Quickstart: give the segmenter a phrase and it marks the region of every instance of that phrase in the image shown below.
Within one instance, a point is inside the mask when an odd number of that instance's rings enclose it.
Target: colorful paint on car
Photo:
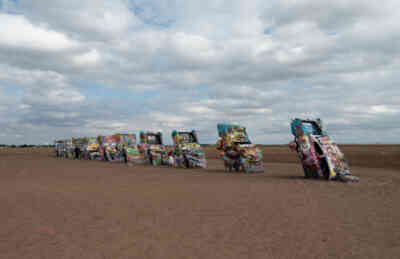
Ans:
[[[262,152],[256,145],[251,143],[247,133],[246,128],[240,125],[228,124],[224,124],[222,123],[217,125],[218,133],[220,139],[217,142],[217,148],[220,152],[221,157],[224,162],[225,169],[231,171],[234,169],[238,171],[244,170],[247,173],[260,172],[264,172],[264,165],[263,161]]]
[[[338,146],[327,134],[323,129],[322,122],[320,119],[312,120],[305,120],[296,118],[291,121],[291,131],[294,136],[294,140],[289,145],[291,149],[296,151],[304,169],[305,178],[323,178],[329,180],[352,181],[357,181],[360,179],[351,175],[347,161],[344,155],[341,151]]]
[[[102,136],[101,139],[101,154],[102,158],[104,161],[115,162],[119,162],[123,161],[123,155],[119,141],[118,136],[114,135],[110,136]]]
[[[140,163],[137,161],[140,161],[142,157],[137,145],[136,134],[116,134],[118,142],[121,147],[122,148],[119,149],[123,151],[123,155],[125,162]]]
[[[100,145],[97,137],[91,137],[87,138],[87,144],[85,150],[82,151],[86,154],[83,156],[87,159],[92,160],[99,160],[101,159],[100,150]]]
[[[195,130],[188,132],[178,131],[174,130],[172,133],[173,143],[174,143],[173,154],[177,167],[188,168],[207,168],[207,162],[206,157],[204,151],[198,141],[197,134]]]
[[[88,159],[88,153],[86,152],[88,144],[88,138],[84,137],[81,137],[77,138],[72,138],[73,149],[74,155],[75,158],[84,159]],[[78,147],[79,150],[79,152],[78,156],[75,151]],[[79,157],[76,157],[77,156]]]
[[[145,162],[147,162],[155,166],[159,166],[167,163],[167,158],[166,149],[163,144],[162,137],[162,132],[148,132],[140,131],[140,151]]]
[[[55,143],[55,150],[57,158],[67,158],[67,140],[57,140],[53,143]]]

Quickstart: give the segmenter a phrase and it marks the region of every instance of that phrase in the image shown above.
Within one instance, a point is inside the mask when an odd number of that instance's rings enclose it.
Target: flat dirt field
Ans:
[[[360,183],[345,183],[302,179],[303,172],[295,154],[290,152],[286,146],[264,146],[265,173],[252,175],[224,173],[221,161],[216,159],[217,154],[211,146],[206,148],[210,166],[207,170],[195,169],[153,168],[149,166],[131,166],[95,161],[58,160],[46,149],[27,150],[17,149],[0,151],[0,259],[40,258],[49,259],[78,258],[86,259],[117,258],[204,258],[208,259],[225,258],[330,258],[334,259],[341,258],[400,258],[400,145],[350,145],[341,147],[349,160],[353,174],[361,178]]]

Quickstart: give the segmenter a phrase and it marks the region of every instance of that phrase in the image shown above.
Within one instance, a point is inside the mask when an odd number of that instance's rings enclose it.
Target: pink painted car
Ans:
[[[353,181],[359,181],[359,178],[351,175],[347,161],[337,145],[325,132],[322,127],[322,123],[320,119],[314,120],[304,120],[296,118],[291,121],[291,131],[295,138],[289,145],[291,149],[296,151],[303,166],[305,178],[323,178],[328,180]]]

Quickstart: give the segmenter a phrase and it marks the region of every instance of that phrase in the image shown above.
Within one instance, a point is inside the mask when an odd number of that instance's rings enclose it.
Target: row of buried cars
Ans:
[[[79,150],[79,158],[108,161],[129,162],[136,164],[150,164],[154,166],[171,165],[172,160],[174,166],[184,168],[207,168],[207,163],[205,153],[198,140],[197,132],[195,130],[189,131],[174,131],[172,132],[173,146],[163,145],[162,132],[140,132],[140,144],[137,143],[136,134],[117,134],[110,136],[101,136],[90,138],[74,138],[70,140],[60,140],[55,142],[56,151],[59,157],[67,157],[72,158],[77,156],[76,150]],[[320,119],[313,120],[296,118],[291,121],[291,129],[294,139],[289,145],[290,149],[296,152],[303,166],[305,178],[318,178],[330,180],[349,181],[359,181],[359,177],[352,176],[346,159],[336,143],[331,139],[323,128],[322,123]],[[245,127],[233,124],[217,124],[219,138],[216,145],[220,157],[223,161],[226,172],[244,172],[249,173],[264,172],[264,163],[261,149],[250,141]]]
[[[172,135],[174,146],[164,146],[161,132],[140,132],[140,145],[138,142],[135,134],[116,134],[109,136],[75,138],[55,141],[55,148],[58,158],[64,158],[77,159],[98,160],[112,162],[128,162],[136,164],[143,164],[148,163],[154,166],[167,165],[170,163],[170,157],[173,157],[174,164],[179,167],[195,168],[193,167],[206,168],[207,166],[205,154],[198,141],[197,132],[194,130],[185,132],[173,131]]]

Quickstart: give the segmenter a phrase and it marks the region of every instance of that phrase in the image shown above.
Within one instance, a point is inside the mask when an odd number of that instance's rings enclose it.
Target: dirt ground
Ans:
[[[259,258],[400,258],[400,146],[346,146],[342,147],[350,162],[353,174],[361,178],[360,183],[342,183],[319,180],[305,180],[296,156],[284,147],[263,147],[265,161],[265,173],[248,175],[224,173],[221,161],[215,159],[216,153],[208,147],[209,169],[193,169],[153,168],[149,166],[131,166],[94,161],[58,160],[45,151],[36,150],[27,152],[19,150],[0,150],[0,258],[12,259],[33,258],[57,259],[70,258],[96,259],[103,258]]]

